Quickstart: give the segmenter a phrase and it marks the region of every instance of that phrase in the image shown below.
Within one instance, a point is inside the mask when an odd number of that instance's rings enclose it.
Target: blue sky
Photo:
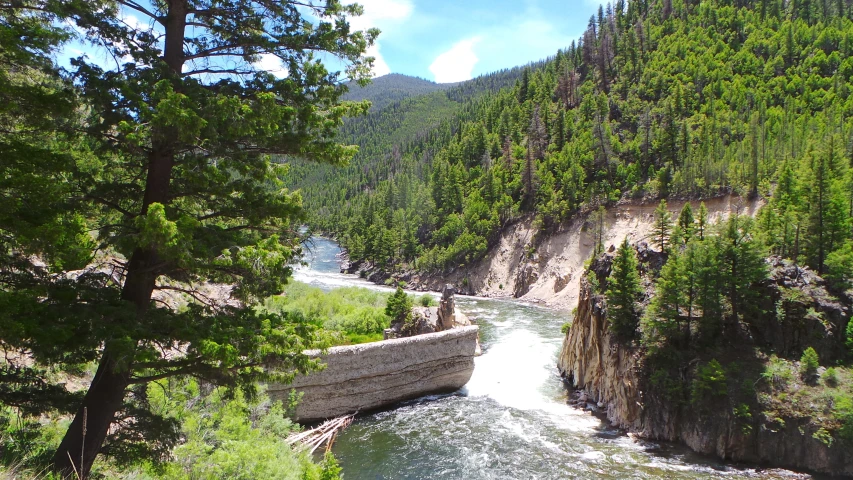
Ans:
[[[374,26],[382,30],[377,46],[369,53],[377,57],[375,73],[379,75],[391,72],[418,76],[443,83],[465,80],[473,76],[523,64],[549,56],[579,38],[591,15],[597,12],[598,3],[589,0],[361,0],[366,15],[351,22],[359,28]]]
[[[591,15],[597,12],[598,3],[594,0],[357,0],[364,8],[364,15],[350,19],[355,29],[379,28],[382,32],[377,42],[367,54],[376,57],[374,76],[399,73],[421,77],[442,83],[462,81],[483,74],[524,64],[550,56],[579,38]],[[77,42],[69,45],[57,56],[60,64],[67,66],[69,57],[75,57],[84,53],[105,68],[114,67],[121,59],[107,58],[102,50]],[[269,55],[255,66],[282,76],[287,74],[276,57]],[[136,16],[132,10],[127,9],[122,12],[124,21],[135,28],[148,29],[148,20]]]

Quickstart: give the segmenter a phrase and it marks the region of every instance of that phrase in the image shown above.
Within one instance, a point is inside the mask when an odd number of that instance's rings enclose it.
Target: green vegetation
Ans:
[[[839,379],[838,380],[838,375],[834,367],[829,367],[824,373],[821,377],[826,385],[830,387],[837,387]]]
[[[656,244],[661,251],[665,250],[670,239],[672,227],[672,219],[668,209],[666,200],[662,199],[659,204],[654,213],[654,222],[652,238],[653,243]]]
[[[395,292],[388,298],[385,310],[385,314],[390,318],[392,322],[401,324],[403,329],[406,330],[412,327],[412,311],[413,303],[412,298],[405,293],[401,287],[398,287]]]
[[[319,324],[332,335],[332,344],[354,344],[383,340],[383,331],[390,326],[390,320],[384,311],[389,295],[384,293],[362,288],[354,287],[337,288],[327,293],[318,288],[298,282],[292,282],[286,286],[283,295],[269,297],[264,304],[266,310],[283,314],[293,313],[302,315],[311,322]]]
[[[305,480],[323,480],[339,478],[339,470],[333,456],[327,456],[321,465],[314,464],[307,452],[292,449],[284,439],[300,428],[288,419],[286,409],[280,402],[271,402],[264,393],[250,398],[241,392],[199,383],[193,380],[160,380],[132,392],[165,421],[175,425],[177,438],[150,438],[148,447],[158,461],[138,464],[139,451],[127,450],[112,451],[109,462],[97,463],[90,478],[131,478],[156,480],[210,479],[248,479],[267,478]],[[0,440],[5,454],[25,459],[33,473],[21,476],[43,478],[37,471],[48,463],[62,436],[61,428],[68,422],[48,423],[18,418],[7,409],[0,418],[3,431]]]
[[[733,334],[738,322],[755,318],[760,295],[754,286],[767,277],[767,267],[764,261],[765,248],[757,238],[755,222],[751,218],[736,215],[708,230],[700,236],[694,236],[678,248],[672,249],[655,285],[656,290],[644,319],[643,340],[645,345],[657,345],[670,341],[688,345],[695,336],[706,342],[713,343],[721,331]]]
[[[817,353],[812,347],[808,347],[804,352],[800,360],[800,375],[803,380],[807,382],[814,378],[820,365],[819,364],[819,358]]]
[[[418,302],[421,306],[426,307],[430,307],[437,306],[438,304],[435,299],[435,298],[428,294],[424,294],[419,298]]]
[[[339,143],[335,135],[345,116],[363,112],[367,105],[341,102],[343,77],[328,72],[312,53],[338,59],[352,81],[366,80],[371,60],[363,55],[378,31],[352,32],[346,19],[361,10],[332,1],[306,15],[297,2],[216,0],[151,2],[150,11],[134,2],[22,0],[0,7],[0,179],[3,194],[0,198],[0,342],[6,354],[0,368],[0,402],[29,418],[61,414],[74,416],[52,457],[49,469],[66,478],[88,476],[97,457],[133,456],[141,463],[152,453],[148,445],[175,437],[174,424],[133,393],[153,381],[188,376],[251,395],[262,381],[288,382],[294,374],[317,367],[302,349],[323,345],[314,325],[298,315],[280,315],[256,309],[259,300],[280,293],[298,256],[301,198],[283,186],[284,166],[272,163],[270,155],[299,157],[334,164],[346,162],[356,149]],[[59,70],[51,59],[74,31],[117,64],[105,68],[85,54],[73,60],[68,70]],[[91,361],[98,365],[89,390],[70,392],[57,379]],[[278,78],[253,66],[266,53],[276,57],[289,67],[287,78]],[[137,28],[129,26],[120,9],[129,7],[140,20]],[[222,295],[208,290],[222,285],[233,287]]]
[[[612,270],[608,280],[606,294],[608,309],[607,316],[610,327],[617,337],[630,341],[636,336],[636,330],[639,323],[639,313],[637,304],[643,291],[640,282],[639,274],[637,270],[638,264],[634,250],[626,237],[618,249],[614,258]]]
[[[698,368],[696,376],[692,384],[691,395],[692,403],[696,404],[705,401],[710,397],[727,395],[726,373],[723,367],[716,359],[712,359],[710,362]]]
[[[397,103],[412,97],[422,96],[434,92],[448,89],[452,86],[448,84],[440,84],[421,78],[392,73],[374,79],[367,85],[362,86],[355,82],[349,85],[349,90],[344,96],[344,100],[357,101],[367,100],[371,102],[371,111],[379,111],[392,104]],[[357,118],[350,121],[358,123]]]
[[[576,215],[623,198],[714,195],[732,191],[747,196],[775,194],[760,221],[763,242],[774,251],[848,282],[849,258],[851,179],[849,133],[853,127],[853,23],[847,3],[801,3],[659,2],[619,0],[592,18],[582,40],[543,63],[523,70],[508,88],[489,92],[465,104],[449,125],[427,131],[409,142],[387,142],[383,155],[366,156],[356,171],[345,170],[322,179],[347,187],[318,189],[313,182],[302,182],[314,225],[337,234],[355,261],[367,261],[380,268],[444,269],[475,262],[496,242],[503,227],[523,216],[535,216],[538,228],[548,230]],[[683,236],[687,218],[656,241],[669,244],[668,235]],[[695,234],[702,240],[708,213],[700,210]]]

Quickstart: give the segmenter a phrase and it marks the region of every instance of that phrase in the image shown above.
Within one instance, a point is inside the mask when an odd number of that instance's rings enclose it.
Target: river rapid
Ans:
[[[677,445],[636,440],[588,412],[568,405],[568,393],[555,367],[562,340],[561,326],[571,315],[516,301],[457,296],[456,306],[479,326],[483,355],[476,358],[474,374],[467,385],[453,394],[427,397],[404,403],[388,410],[362,415],[338,436],[333,448],[347,480],[446,479],[620,479],[805,478],[791,472],[738,467],[703,457]],[[314,237],[306,257],[309,264],[296,270],[295,279],[327,290],[344,286],[359,286],[372,289],[391,290],[339,272],[338,245],[331,240]]]

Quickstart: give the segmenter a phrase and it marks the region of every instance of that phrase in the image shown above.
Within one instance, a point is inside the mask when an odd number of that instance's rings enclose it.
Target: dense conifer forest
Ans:
[[[299,177],[314,227],[337,235],[354,261],[366,260],[381,268],[415,268],[422,271],[469,263],[483,256],[507,224],[531,214],[541,229],[550,229],[578,213],[625,199],[707,197],[729,192],[773,198],[756,225],[771,251],[802,261],[820,272],[841,272],[850,261],[850,216],[853,200],[851,176],[853,117],[853,5],[847,1],[745,2],[659,1],[620,2],[600,8],[579,40],[543,63],[527,66],[504,89],[482,88],[489,78],[476,79],[441,93],[441,99],[417,96],[350,123],[345,130],[366,142],[351,167],[312,177]],[[430,106],[406,127],[406,112],[415,110],[420,101]],[[482,90],[482,94],[453,95],[462,91]]]

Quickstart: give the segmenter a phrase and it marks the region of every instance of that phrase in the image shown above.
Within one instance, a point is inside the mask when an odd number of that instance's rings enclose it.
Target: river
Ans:
[[[475,359],[475,369],[469,384],[453,394],[427,397],[408,402],[391,409],[361,416],[338,437],[332,449],[343,468],[345,480],[450,479],[559,479],[640,478],[644,479],[777,478],[801,477],[789,472],[775,470],[771,472],[733,466],[695,454],[677,445],[636,440],[585,411],[567,405],[568,395],[555,366],[563,336],[559,328],[569,318],[568,314],[514,301],[457,296],[456,306],[479,325],[483,354]],[[351,275],[339,274],[338,245],[328,239],[314,238],[308,255],[309,265],[296,270],[295,279],[327,290],[343,286],[358,286],[391,291],[388,287],[377,286]]]

